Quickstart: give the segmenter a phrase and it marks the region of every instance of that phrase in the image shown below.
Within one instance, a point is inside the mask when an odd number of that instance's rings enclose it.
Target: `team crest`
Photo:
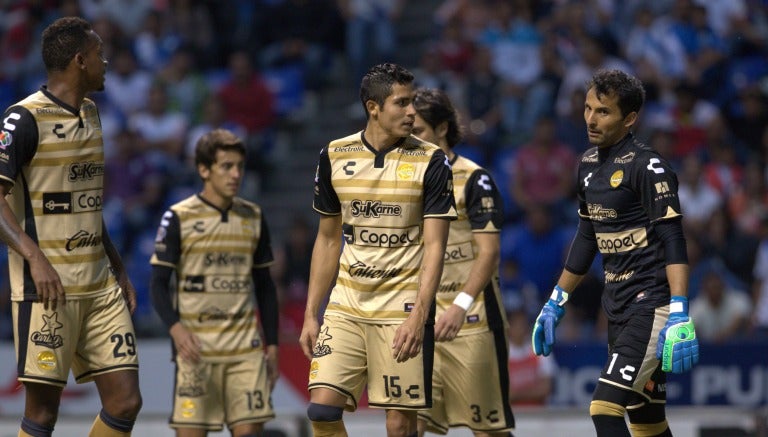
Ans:
[[[610,183],[611,187],[615,188],[619,186],[621,183],[623,179],[624,174],[623,170],[618,170],[612,174],[610,179]]]
[[[40,369],[45,371],[54,370],[57,366],[57,361],[56,357],[54,353],[50,351],[43,351],[37,354],[37,364]]]
[[[413,179],[415,172],[415,167],[411,164],[405,163],[398,166],[397,170],[397,174],[399,179],[408,180]]]

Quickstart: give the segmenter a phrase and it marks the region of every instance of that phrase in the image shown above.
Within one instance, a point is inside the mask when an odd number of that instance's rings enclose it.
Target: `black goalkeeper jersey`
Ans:
[[[610,322],[621,322],[629,318],[639,308],[655,308],[669,303],[670,292],[665,270],[666,262],[664,244],[655,232],[655,226],[659,221],[681,217],[678,193],[678,180],[669,163],[650,147],[639,142],[630,134],[617,144],[605,149],[591,148],[582,155],[578,168],[578,187],[579,215],[592,221],[597,248],[602,255],[605,281],[602,303]]]

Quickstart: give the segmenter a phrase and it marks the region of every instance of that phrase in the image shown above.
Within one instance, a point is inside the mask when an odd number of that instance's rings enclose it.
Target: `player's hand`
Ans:
[[[689,371],[699,360],[699,345],[693,321],[688,315],[688,298],[680,296],[672,296],[670,303],[670,313],[667,323],[660,333],[657,345],[656,356],[662,363],[662,372],[683,373]]]
[[[34,283],[38,297],[38,301],[43,303],[45,309],[55,310],[58,304],[66,304],[66,297],[64,288],[59,275],[45,256],[40,252],[38,256],[30,258],[28,262],[30,267],[30,274]]]
[[[190,331],[179,322],[176,322],[170,329],[170,334],[177,352],[181,358],[192,363],[197,363],[200,359],[200,353],[201,347],[199,339]]]
[[[423,340],[424,330],[424,322],[412,313],[398,328],[395,333],[392,346],[392,356],[398,363],[407,361],[408,359],[416,357],[420,353]]]
[[[552,352],[552,347],[556,341],[555,334],[555,330],[565,313],[564,305],[567,301],[569,295],[563,289],[556,285],[550,298],[543,307],[534,324],[532,335],[532,342],[533,350],[536,355],[542,355],[547,356]]]
[[[308,360],[312,360],[313,356],[313,352],[318,336],[320,328],[320,325],[316,317],[312,316],[313,317],[305,317],[305,318],[301,334],[299,340],[300,345],[305,356]]]
[[[267,345],[265,354],[267,369],[267,373],[270,385],[270,390],[273,390],[280,375],[279,370],[278,349],[278,345]]]
[[[463,325],[466,313],[464,309],[457,305],[453,304],[440,316],[435,325],[435,341],[450,341],[454,339]]]

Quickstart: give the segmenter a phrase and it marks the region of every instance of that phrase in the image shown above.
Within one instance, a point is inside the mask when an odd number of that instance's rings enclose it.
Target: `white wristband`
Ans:
[[[463,291],[461,291],[456,297],[452,303],[467,311],[468,311],[474,301],[474,297]]]

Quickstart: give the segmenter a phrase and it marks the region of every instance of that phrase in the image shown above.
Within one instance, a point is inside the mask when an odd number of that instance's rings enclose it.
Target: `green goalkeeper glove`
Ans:
[[[670,313],[667,323],[660,333],[657,345],[656,358],[662,361],[662,371],[676,373],[688,372],[699,361],[699,345],[693,321],[688,315],[688,298],[680,296],[672,296],[670,303]]]

